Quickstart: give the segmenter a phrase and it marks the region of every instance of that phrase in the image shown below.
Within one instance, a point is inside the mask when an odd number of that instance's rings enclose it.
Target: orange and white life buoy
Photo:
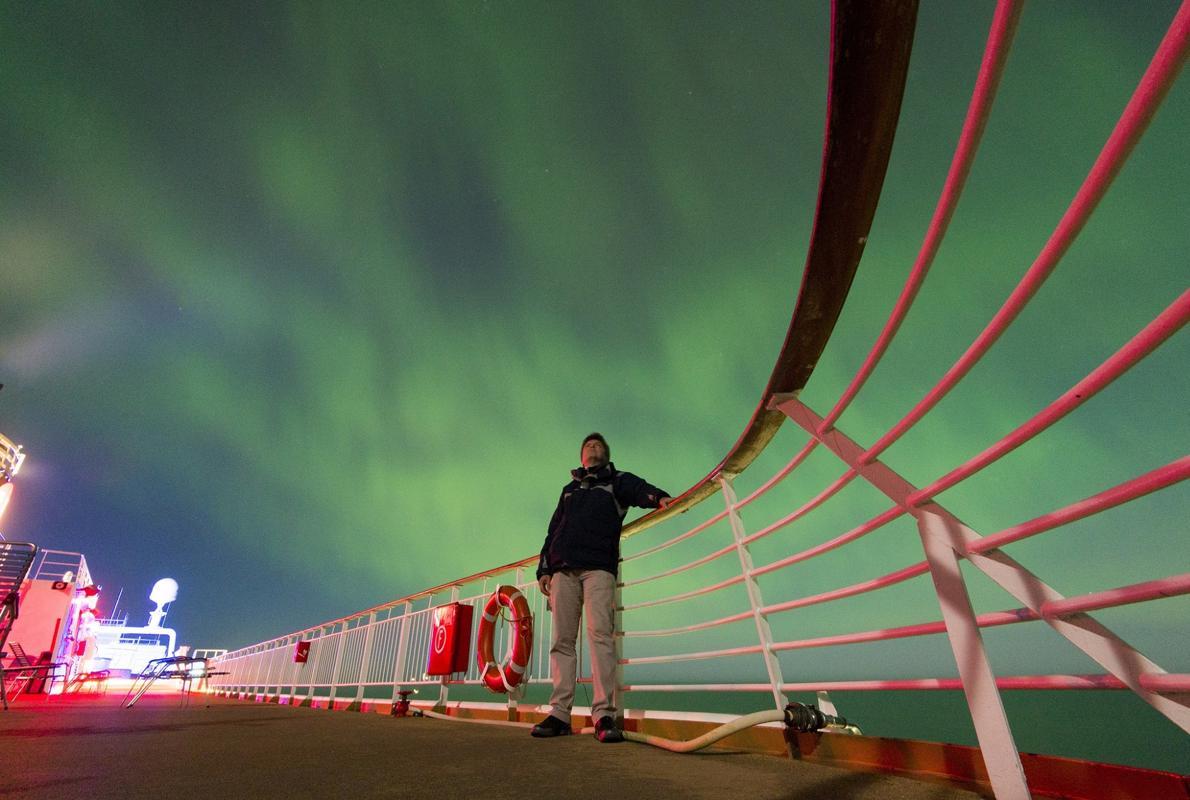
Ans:
[[[533,635],[533,618],[528,602],[522,593],[513,586],[500,585],[490,597],[485,607],[479,624],[477,640],[477,661],[485,684],[489,690],[498,693],[510,692],[525,679],[532,651]],[[510,651],[502,662],[497,663],[493,653],[495,623],[501,605],[511,610],[514,630]]]

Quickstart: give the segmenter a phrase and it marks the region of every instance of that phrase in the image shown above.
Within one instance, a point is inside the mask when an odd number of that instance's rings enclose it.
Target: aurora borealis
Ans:
[[[826,107],[828,3],[561,3],[480,2],[361,4],[2,3],[0,18],[0,429],[29,453],[2,529],[7,537],[85,553],[96,577],[137,618],[153,580],[169,574],[182,586],[169,622],[194,646],[235,647],[307,626],[534,553],[583,434],[603,431],[616,463],[677,494],[707,473],[733,443],[759,398],[793,309],[814,210]],[[1179,4],[1052,1],[1026,7],[979,158],[930,278],[887,359],[838,426],[867,444],[898,420],[976,336],[1036,256],[1111,130]],[[1016,325],[942,405],[884,458],[920,486],[1004,435],[1098,365],[1186,289],[1190,255],[1190,95],[1183,75],[1083,234]],[[803,398],[824,414],[858,367],[889,311],[922,240],[961,125],[994,6],[991,2],[923,2],[899,131],[875,224],[844,314]],[[1185,455],[1190,348],[1182,331],[1100,397],[1010,458],[941,497],[975,529],[991,533]],[[1185,571],[1187,490],[1179,486],[1011,551],[1069,595]],[[922,557],[912,527],[897,528],[794,578],[807,594],[884,572]],[[1185,597],[1103,615],[1168,670],[1185,672]],[[876,501],[857,486],[787,539],[758,547],[758,563],[827,538],[862,519]],[[761,527],[815,494],[842,469],[820,453],[745,521]],[[802,440],[789,424],[739,487],[749,492],[791,456]],[[891,667],[918,676],[915,650],[895,648]],[[1057,647],[1047,669],[1092,670]],[[938,613],[934,599],[896,595],[924,618]],[[849,602],[822,618],[826,627],[856,612]],[[844,629],[895,623],[873,613]],[[799,654],[788,670],[811,670],[813,659]],[[774,627],[817,626],[799,617]]]

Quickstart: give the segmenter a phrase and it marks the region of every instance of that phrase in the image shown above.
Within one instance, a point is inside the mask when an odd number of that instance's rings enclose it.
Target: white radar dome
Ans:
[[[157,581],[150,592],[149,599],[158,605],[158,607],[176,600],[178,592],[178,584],[173,578],[164,578]]]

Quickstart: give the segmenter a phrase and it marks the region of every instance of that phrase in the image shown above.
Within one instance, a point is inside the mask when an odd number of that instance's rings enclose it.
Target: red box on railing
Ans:
[[[473,608],[469,605],[461,603],[452,603],[432,609],[432,625],[426,673],[430,675],[448,675],[455,672],[465,672],[468,666],[473,613]]]
[[[311,645],[310,641],[300,641],[296,643],[293,659],[295,663],[307,663],[309,658],[310,645]]]

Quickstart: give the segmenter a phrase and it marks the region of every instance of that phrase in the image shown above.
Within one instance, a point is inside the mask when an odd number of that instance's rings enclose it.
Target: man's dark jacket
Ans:
[[[550,521],[537,572],[537,578],[564,569],[601,569],[616,575],[618,569],[620,536],[623,522],[629,506],[655,509],[667,493],[630,473],[617,471],[612,463],[594,469],[580,468],[572,471],[573,480],[563,488],[557,507]]]

